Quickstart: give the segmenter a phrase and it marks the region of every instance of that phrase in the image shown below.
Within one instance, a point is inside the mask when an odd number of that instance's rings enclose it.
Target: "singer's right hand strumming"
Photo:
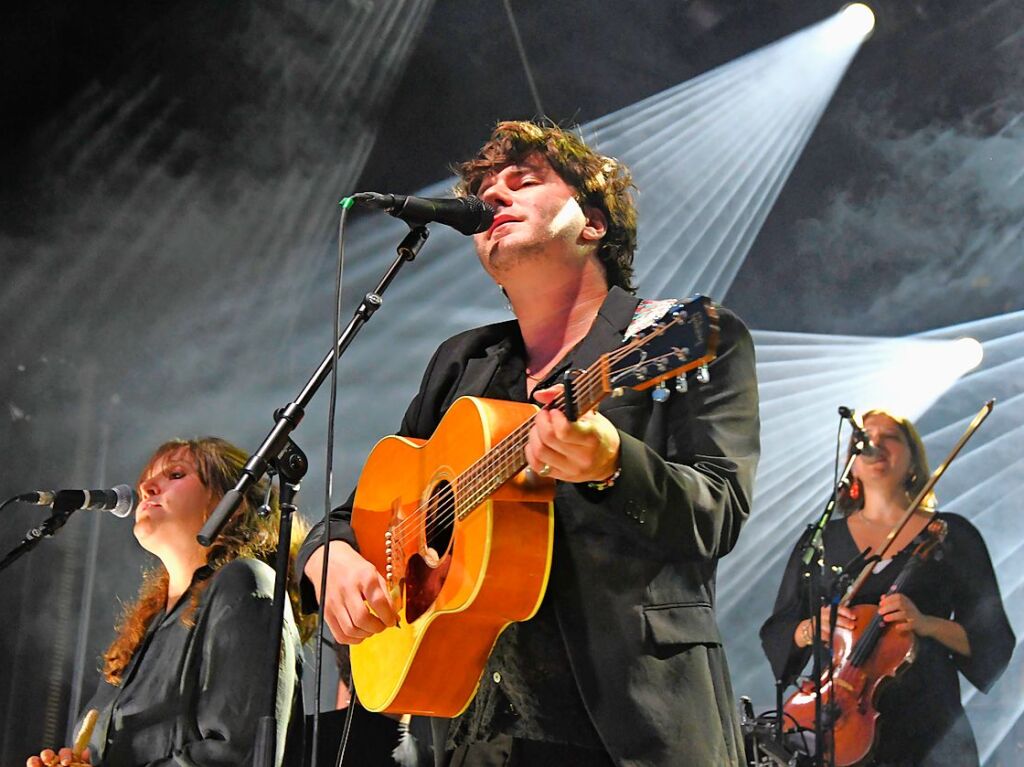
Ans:
[[[372,564],[365,559],[348,544],[341,541],[331,541],[324,613],[325,620],[336,640],[344,644],[357,644],[367,637],[380,632],[396,623],[397,615],[390,598],[385,580]],[[323,600],[320,590],[325,547],[320,547],[310,557],[303,572],[313,585],[318,602]]]
[[[84,749],[81,753],[75,754],[70,747],[65,747],[56,752],[52,749],[43,749],[39,755],[29,757],[26,763],[26,767],[90,767],[91,763],[88,749]]]

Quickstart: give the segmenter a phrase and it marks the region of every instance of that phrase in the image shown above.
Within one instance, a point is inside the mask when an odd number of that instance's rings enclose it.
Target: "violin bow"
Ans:
[[[847,606],[873,571],[876,560],[883,559],[893,545],[896,538],[908,523],[913,515],[963,448],[994,408],[995,400],[991,399],[985,403],[943,461],[933,472],[925,484],[906,510],[900,521],[889,533],[884,544],[879,552],[871,558],[848,589],[841,602],[842,606]]]

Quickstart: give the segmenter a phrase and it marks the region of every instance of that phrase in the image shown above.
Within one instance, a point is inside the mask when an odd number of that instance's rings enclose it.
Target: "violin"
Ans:
[[[837,767],[849,767],[862,764],[869,759],[877,743],[877,700],[884,687],[908,668],[916,658],[917,640],[912,631],[902,630],[884,621],[876,605],[862,604],[850,608],[856,617],[854,629],[835,628],[833,636],[833,654],[831,668],[822,675],[820,686],[824,720],[833,734],[825,746],[829,762]],[[921,540],[888,591],[889,595],[900,592],[914,573],[936,550],[946,537],[947,525],[943,520],[933,519],[926,527]],[[785,729],[815,729],[816,694],[814,682],[807,679],[785,704]],[[843,599],[844,607],[852,597],[852,589]]]

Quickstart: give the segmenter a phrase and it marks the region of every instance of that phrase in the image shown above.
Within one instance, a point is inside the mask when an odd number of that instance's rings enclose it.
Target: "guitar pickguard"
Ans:
[[[452,554],[449,550],[436,566],[432,566],[419,554],[415,554],[409,558],[406,568],[405,584],[405,611],[406,621],[411,623],[424,614],[434,602],[439,594],[449,570]]]

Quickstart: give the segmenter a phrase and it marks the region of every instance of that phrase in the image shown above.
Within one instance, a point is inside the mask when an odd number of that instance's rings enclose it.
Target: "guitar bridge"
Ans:
[[[390,528],[384,535],[384,544],[385,562],[384,575],[389,591],[393,593],[397,590],[405,573],[400,569],[399,564],[405,562],[404,551],[401,541],[397,540]]]

